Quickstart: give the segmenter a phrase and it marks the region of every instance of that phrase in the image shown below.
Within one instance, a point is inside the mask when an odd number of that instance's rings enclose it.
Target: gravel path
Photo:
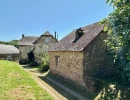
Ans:
[[[53,96],[55,100],[68,100],[68,99],[59,93],[52,87],[49,85],[44,81],[37,76],[44,76],[47,74],[42,74],[38,72],[34,69],[32,68],[33,69],[29,68],[24,68],[25,70],[31,74],[36,81],[40,84],[42,88],[48,92],[49,94]],[[68,92],[79,99],[80,100],[89,100],[87,99],[78,93],[68,88],[63,85],[48,77],[46,77],[46,79],[53,83],[54,84],[55,84],[61,88]]]

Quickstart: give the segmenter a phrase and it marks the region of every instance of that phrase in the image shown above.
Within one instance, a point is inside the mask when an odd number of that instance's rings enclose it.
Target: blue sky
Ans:
[[[107,3],[106,5],[106,0],[0,0],[0,40],[3,41],[9,41],[15,39],[20,39],[23,33],[26,36],[39,36],[48,30],[50,33],[54,35],[55,30],[59,36],[59,39],[61,39],[68,34],[74,29],[88,25],[93,23],[99,21],[108,16],[108,14],[112,12],[114,10]]]

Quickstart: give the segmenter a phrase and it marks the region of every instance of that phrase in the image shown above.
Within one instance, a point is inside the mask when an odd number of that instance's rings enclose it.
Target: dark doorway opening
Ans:
[[[30,52],[26,54],[28,54],[28,58],[29,62],[34,62],[34,60],[35,60],[33,51]]]

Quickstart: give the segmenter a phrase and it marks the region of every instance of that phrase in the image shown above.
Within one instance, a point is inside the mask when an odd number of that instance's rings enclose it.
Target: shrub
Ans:
[[[41,54],[40,52],[40,55],[39,59],[40,57],[39,64],[39,70],[41,71],[45,71],[43,72],[48,71],[49,67],[49,56],[47,52],[42,52]]]

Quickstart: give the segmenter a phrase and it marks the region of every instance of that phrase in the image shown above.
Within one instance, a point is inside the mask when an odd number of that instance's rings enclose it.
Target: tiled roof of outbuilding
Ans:
[[[35,45],[33,43],[40,37],[30,36],[26,36],[21,39],[20,40],[18,44],[19,45]]]
[[[103,29],[103,25],[99,25],[99,22],[92,24],[85,27],[82,27],[82,29],[84,33],[84,35],[80,37],[80,39],[76,42],[74,42],[74,41],[76,37],[75,32],[77,31],[75,30],[73,31],[69,34],[56,44],[56,46],[52,49],[49,51],[81,51],[95,38]]]
[[[12,45],[8,45],[0,44],[0,54],[19,54],[19,50],[15,47]]]

